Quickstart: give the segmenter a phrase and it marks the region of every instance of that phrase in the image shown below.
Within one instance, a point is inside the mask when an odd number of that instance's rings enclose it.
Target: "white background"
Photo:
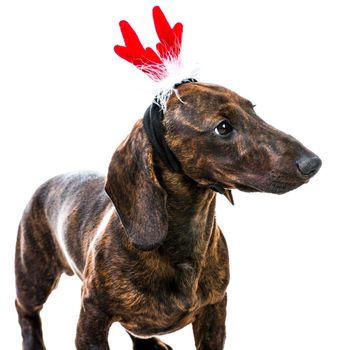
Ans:
[[[318,175],[307,185],[285,195],[234,193],[236,205],[232,207],[224,198],[219,198],[217,216],[230,248],[231,281],[229,295],[226,349],[260,350],[271,349],[286,350],[363,349],[363,307],[362,152],[361,129],[363,115],[362,100],[362,41],[363,25],[360,1],[255,1],[178,1],[158,1],[172,23],[181,20],[185,25],[183,49],[187,57],[198,60],[203,69],[201,80],[227,86],[257,104],[256,112],[269,123],[293,135],[322,158],[323,166]],[[105,172],[112,153],[153,99],[148,78],[113,53],[113,45],[122,43],[118,25],[119,20],[128,18],[146,45],[154,46],[156,42],[151,15],[153,1],[38,1],[1,1],[0,10],[0,124],[1,160],[0,311],[1,349],[20,349],[21,339],[14,307],[13,259],[17,225],[23,209],[36,187],[53,175],[79,169],[92,169]],[[44,337],[49,350],[73,349],[79,306],[81,285],[76,277],[63,277],[58,288],[51,296],[43,311]],[[191,327],[164,338],[177,350],[194,348]],[[131,349],[131,342],[119,325],[113,325],[110,334],[110,349]]]

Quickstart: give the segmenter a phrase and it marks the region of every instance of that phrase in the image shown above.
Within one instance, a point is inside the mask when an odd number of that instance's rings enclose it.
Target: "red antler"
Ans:
[[[148,75],[154,80],[160,80],[164,77],[166,69],[162,62],[160,58],[152,49],[148,47],[145,49],[141,43],[137,35],[130,25],[127,21],[120,21],[120,28],[125,42],[125,46],[115,45],[114,50],[117,55],[131,63]]]
[[[176,23],[172,29],[160,8],[157,6],[153,8],[153,17],[156,31],[160,41],[156,46],[160,57],[149,47],[144,48],[137,35],[128,22],[124,20],[120,22],[120,27],[123,38],[124,38],[125,46],[115,45],[114,50],[117,55],[131,63],[148,75],[152,80],[159,81],[166,77],[167,71],[163,61],[168,61],[177,60],[180,53],[183,27],[181,23]]]
[[[157,34],[160,41],[156,46],[157,50],[160,54],[161,58],[165,60],[176,59],[179,57],[181,46],[182,39],[183,25],[178,22],[172,29],[171,27],[162,11],[158,5],[153,8],[153,15],[154,23]]]

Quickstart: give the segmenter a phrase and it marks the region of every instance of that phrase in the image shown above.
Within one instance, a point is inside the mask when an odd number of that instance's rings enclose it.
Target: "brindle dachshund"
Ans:
[[[229,269],[227,245],[215,218],[216,191],[224,194],[232,201],[230,189],[252,192],[257,191],[281,194],[294,189],[307,182],[320,168],[321,160],[295,139],[270,126],[257,116],[250,101],[223,87],[190,81],[175,86],[175,91],[168,100],[166,112],[162,112],[155,103],[150,106],[143,119],[137,122],[128,138],[117,148],[110,163],[107,179],[94,173],[80,173],[57,176],[44,184],[37,190],[25,210],[19,228],[15,259],[17,296],[16,303],[23,339],[23,349],[44,349],[39,312],[64,271],[68,275],[75,273],[83,280],[81,310],[77,329],[76,346],[78,350],[109,349],[107,337],[112,322],[120,322],[132,338],[134,349],[172,349],[154,336],[172,332],[192,323],[196,348],[200,350],[220,350],[225,346],[226,290],[229,280]]]

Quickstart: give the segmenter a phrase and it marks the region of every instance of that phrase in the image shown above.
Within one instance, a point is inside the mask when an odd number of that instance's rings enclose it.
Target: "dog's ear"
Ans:
[[[161,186],[155,174],[153,162],[152,147],[147,138],[140,124],[134,128],[134,129],[125,143],[121,144],[115,152],[109,166],[105,189],[116,208],[126,232],[130,240],[138,249],[145,250],[151,250],[159,246],[163,241],[167,235],[168,227],[166,200],[167,195],[165,190]]]

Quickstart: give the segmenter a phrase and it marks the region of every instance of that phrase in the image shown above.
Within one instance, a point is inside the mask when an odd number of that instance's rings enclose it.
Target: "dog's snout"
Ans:
[[[318,156],[314,155],[303,155],[296,163],[298,169],[302,175],[311,177],[317,173],[320,168],[322,164],[321,160]]]

